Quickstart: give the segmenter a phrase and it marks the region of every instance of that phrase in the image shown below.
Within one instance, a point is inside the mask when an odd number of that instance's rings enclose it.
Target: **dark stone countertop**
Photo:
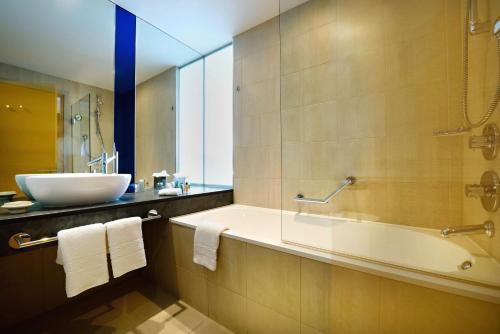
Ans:
[[[157,191],[150,189],[140,193],[125,193],[118,201],[100,204],[73,207],[55,208],[44,208],[36,203],[30,208],[28,212],[19,214],[10,214],[4,209],[0,209],[0,224],[40,219],[46,219],[52,217],[56,217],[65,216],[98,211],[151,203],[162,202],[166,202],[197,197],[212,193],[233,192],[232,188],[227,188],[204,186],[192,186],[188,194],[176,196],[159,196]]]

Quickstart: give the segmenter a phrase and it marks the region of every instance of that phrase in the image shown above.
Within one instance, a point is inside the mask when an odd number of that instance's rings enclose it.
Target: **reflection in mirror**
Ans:
[[[152,186],[152,174],[166,169],[170,175],[176,171],[176,116],[178,105],[178,88],[179,67],[201,57],[199,53],[146,22],[137,18],[136,25],[137,29],[136,38],[136,180],[144,179],[147,185]]]
[[[90,158],[100,155],[101,149],[100,130],[106,151],[111,152],[113,143],[113,83],[115,6],[111,2],[100,0],[47,1],[29,0],[3,0],[0,4],[0,110],[0,153],[2,160],[0,167],[0,190],[16,190],[19,197],[21,193],[15,186],[14,174],[57,172],[76,172],[91,171],[86,165]]]

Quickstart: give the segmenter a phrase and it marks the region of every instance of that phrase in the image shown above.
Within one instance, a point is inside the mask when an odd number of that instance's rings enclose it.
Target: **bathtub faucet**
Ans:
[[[491,239],[494,235],[495,229],[493,221],[487,221],[483,224],[475,225],[469,225],[449,227],[442,229],[441,236],[446,238],[451,236],[458,235],[481,234],[485,234]]]
[[[338,188],[333,191],[333,192],[323,199],[306,198],[302,195],[304,194],[299,194],[294,198],[296,202],[316,203],[321,204],[325,204],[329,202],[332,198],[349,186],[355,184],[356,180],[356,178],[352,176],[349,176],[342,182]]]

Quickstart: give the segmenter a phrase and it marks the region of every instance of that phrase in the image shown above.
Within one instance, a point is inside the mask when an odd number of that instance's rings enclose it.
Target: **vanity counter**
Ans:
[[[157,191],[151,189],[138,193],[126,193],[118,200],[113,202],[83,206],[54,208],[44,208],[36,203],[26,213],[14,214],[10,214],[5,210],[0,208],[0,229],[2,224],[7,223],[61,216],[92,212],[109,209],[159,202],[172,201],[202,196],[215,193],[232,193],[233,190],[229,188],[194,186],[190,188],[188,194],[176,196],[159,196]]]
[[[149,210],[154,209],[163,217],[155,222],[160,223],[168,222],[168,218],[233,204],[233,190],[214,187],[200,187],[192,186],[188,194],[176,196],[159,196],[157,191],[150,190],[140,193],[134,193],[126,194],[115,202],[83,206],[59,208],[42,208],[35,205],[26,213],[18,214],[10,214],[2,209],[0,213],[0,257],[43,247],[43,245],[21,249],[13,249],[9,247],[8,241],[11,236],[17,233],[23,232],[31,235],[32,240],[55,236],[59,230],[97,223],[103,223],[113,220],[133,216],[146,217]],[[152,222],[147,224],[157,224]]]

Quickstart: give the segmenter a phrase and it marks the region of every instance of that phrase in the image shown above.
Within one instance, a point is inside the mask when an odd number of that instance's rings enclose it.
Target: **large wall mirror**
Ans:
[[[103,146],[108,152],[112,150],[113,136],[115,5],[107,0],[77,0],[69,1],[47,0],[2,0],[0,15],[0,102],[0,184],[0,191],[17,189],[14,179],[15,174],[63,172],[90,172],[87,162],[94,157],[99,155]]]
[[[89,162],[101,156],[102,152],[112,153],[115,140],[120,153],[120,172],[127,161],[126,173],[132,173],[136,180],[144,180],[147,187],[152,185],[152,173],[166,170],[170,175],[181,170],[196,184],[232,185],[232,47],[205,57],[189,46],[107,0],[74,0],[70,1],[50,0],[3,0],[0,4],[0,125],[0,191],[15,190],[22,196],[15,182],[15,174],[100,172],[98,164],[89,166]],[[121,67],[117,37],[135,46],[135,55],[132,59],[132,67],[127,67],[125,75],[135,79],[135,103],[127,101],[125,106],[115,79]],[[125,12],[135,32],[135,41],[133,34],[120,34],[118,11]],[[205,159],[213,150],[209,147],[226,147],[224,157],[215,156]],[[224,178],[209,177],[223,171]],[[220,164],[212,168],[208,160]],[[126,114],[126,123],[124,127],[121,118]],[[214,99],[225,103],[213,103]],[[214,87],[211,92],[205,87]]]

